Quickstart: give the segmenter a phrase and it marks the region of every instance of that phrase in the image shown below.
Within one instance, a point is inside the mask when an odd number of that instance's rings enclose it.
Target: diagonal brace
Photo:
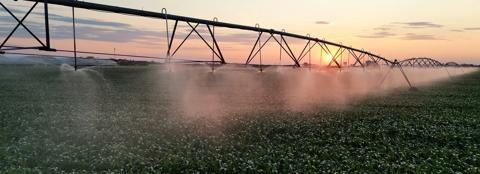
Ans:
[[[194,31],[193,28],[189,33],[179,45],[178,47],[177,45],[177,47],[173,53],[172,56],[174,56],[177,52],[188,39]],[[194,27],[195,30],[199,25],[198,22]]]
[[[328,66],[331,66],[332,63],[334,63],[339,67],[337,68],[342,68],[342,66],[338,63],[337,58],[341,55],[342,55],[345,50],[344,48],[342,51],[342,47],[339,47],[335,54],[334,56],[333,54],[332,60],[330,62]],[[325,43],[324,44],[324,45],[326,49],[325,51],[329,52],[327,53],[331,55],[332,55],[332,52],[331,51]]]
[[[247,62],[248,65],[259,53],[270,40],[271,40],[272,36],[270,36],[262,45],[260,42],[261,45],[257,51],[253,54]]]
[[[214,45],[218,52],[220,56],[219,58],[222,64],[226,64],[226,60],[225,62],[224,57],[222,53],[218,43],[215,37],[215,35],[212,31],[210,25],[207,25],[207,27],[214,43]]]
[[[188,22],[187,23],[192,29],[201,39],[213,52],[216,56],[220,58],[221,57],[217,52],[205,39],[191,24],[192,23]]]
[[[301,67],[298,61],[295,57],[293,53],[292,54],[291,49],[289,49],[290,51],[291,52],[287,51],[287,50],[284,46],[284,44],[280,44],[282,43],[272,34],[274,33],[270,33],[272,37],[279,45],[287,54],[294,62],[297,67]],[[282,35],[281,37],[282,41],[284,41],[286,46],[289,48],[288,44],[285,39],[284,39]]]

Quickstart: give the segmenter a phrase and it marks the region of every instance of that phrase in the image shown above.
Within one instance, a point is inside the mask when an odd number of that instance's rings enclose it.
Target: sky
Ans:
[[[362,0],[329,0],[244,0],[240,1],[224,0],[87,0],[91,2],[161,12],[161,8],[166,8],[169,14],[179,15],[211,20],[215,17],[224,22],[253,26],[258,23],[262,28],[270,28],[315,37],[370,51],[389,59],[404,59],[414,57],[430,57],[444,62],[455,61],[461,63],[471,63],[480,64],[480,10],[480,0]],[[165,20],[129,16],[78,9],[76,11],[77,21],[78,49],[82,51],[114,52],[118,54],[134,54],[163,57],[166,53],[166,31]],[[228,62],[244,62],[259,33],[234,30],[216,27],[216,32],[220,46]],[[53,38],[53,47],[59,49],[73,49],[72,39],[71,8],[50,5],[51,34]],[[192,34],[192,39],[187,41],[173,58],[211,59],[212,53],[204,43],[196,36]],[[40,37],[44,36],[43,15],[43,5],[38,5],[33,12],[26,20],[25,24]],[[1,8],[0,13],[0,39],[5,38],[15,25],[15,21]],[[264,62],[277,63],[280,50],[278,44],[270,41],[262,52]],[[36,45],[35,41],[20,27],[8,44],[13,45]],[[8,1],[5,5],[21,18],[33,3]],[[173,46],[178,45],[190,30],[188,25],[181,23]],[[306,42],[297,39],[287,38],[295,53],[299,54]],[[324,63],[320,49],[315,47],[312,51],[313,63]],[[210,43],[210,39],[206,34],[207,30],[205,26],[199,26],[199,30]],[[288,58],[284,57],[282,64],[288,64]],[[173,21],[169,21],[170,31],[173,27]],[[252,63],[259,61],[257,56]],[[268,37],[262,37],[264,42]],[[345,60],[350,58],[345,54]]]

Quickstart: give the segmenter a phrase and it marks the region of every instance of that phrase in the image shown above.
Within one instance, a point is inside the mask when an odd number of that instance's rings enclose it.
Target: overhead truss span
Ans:
[[[406,67],[442,67],[446,65],[442,63],[441,62],[431,58],[411,58],[399,62],[401,66]]]
[[[211,20],[168,14],[166,9],[162,9],[160,13],[129,8],[86,2],[71,0],[24,0],[35,3],[23,18],[17,18],[1,1],[0,4],[18,23],[14,30],[10,34],[0,45],[0,52],[4,52],[9,50],[28,49],[38,49],[43,51],[76,52],[76,50],[58,50],[51,47],[50,40],[50,32],[48,8],[48,4],[63,6],[72,8],[72,17],[75,22],[74,9],[77,8],[105,12],[144,17],[166,20],[167,36],[166,35],[167,45],[167,56],[159,59],[166,59],[170,60],[177,52],[186,40],[193,34],[199,36],[212,52],[214,56],[212,62],[218,62],[224,64],[228,61],[222,52],[221,46],[215,36],[215,27],[228,28],[238,30],[249,31],[258,33],[258,37],[250,52],[249,57],[246,58],[245,64],[249,64],[257,56],[261,58],[261,53],[262,49],[268,41],[273,41],[277,43],[281,49],[292,61],[293,65],[300,67],[300,62],[308,55],[315,46],[319,47],[327,54],[333,55],[329,66],[335,66],[341,69],[342,63],[337,60],[344,54],[350,54],[356,61],[355,65],[365,66],[365,58],[377,64],[383,64],[390,65],[395,63],[388,59],[368,51],[321,39],[316,38],[309,35],[302,35],[273,29],[263,28],[259,25],[251,26],[223,22],[219,22],[217,18]],[[27,18],[30,13],[39,3],[43,3],[44,7],[45,21],[45,30],[46,34],[45,43],[30,30],[23,22]],[[38,42],[41,45],[37,47],[27,47],[9,46],[5,44],[10,38],[13,33],[20,26],[26,29]],[[190,33],[184,38],[182,42],[175,47],[173,43],[176,36],[177,27],[180,22],[188,24],[191,29]],[[306,42],[305,46],[301,52],[294,52],[291,48],[287,38],[300,39]],[[209,41],[197,29],[199,25],[207,26],[208,34],[213,40]],[[174,21],[173,29],[168,25],[168,21]],[[263,35],[269,38],[262,43],[261,40]],[[73,28],[75,34],[75,24]],[[89,53],[95,54],[93,51]]]

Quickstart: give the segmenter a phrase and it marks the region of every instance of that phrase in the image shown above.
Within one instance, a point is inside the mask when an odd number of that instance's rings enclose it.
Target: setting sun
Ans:
[[[327,54],[323,56],[323,60],[321,60],[321,61],[323,65],[327,65],[332,61],[333,57],[331,54]]]

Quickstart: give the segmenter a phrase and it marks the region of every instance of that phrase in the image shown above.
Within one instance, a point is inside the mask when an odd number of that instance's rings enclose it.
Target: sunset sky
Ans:
[[[264,28],[270,28],[304,35],[308,33],[312,36],[370,51],[390,59],[404,59],[412,57],[432,57],[443,62],[454,61],[465,63],[480,63],[480,0],[367,0],[363,1],[353,0],[299,0],[295,1],[277,0],[244,0],[240,1],[226,0],[90,0],[87,1],[92,2],[160,12],[162,8],[168,8],[167,13],[211,20],[216,17],[223,22],[254,26],[257,22]],[[79,44],[79,50],[90,51],[113,52],[114,47],[118,53],[147,55],[163,57],[165,53],[165,20],[160,20],[77,9]],[[218,38],[227,60],[231,62],[243,62],[259,33],[217,28]],[[51,15],[53,47],[60,49],[72,49],[71,32],[71,8],[51,6]],[[198,37],[192,37],[180,51],[176,57],[181,58],[202,58],[207,61],[212,54]],[[39,5],[25,23],[31,29],[40,36],[44,36],[43,17],[43,5]],[[14,26],[14,20],[1,8],[0,13],[0,38],[4,39]],[[20,19],[33,2],[3,1]],[[26,46],[36,44],[21,27],[9,44]],[[277,44],[270,42],[264,53],[264,58],[273,63],[277,60],[279,49]],[[289,39],[297,53],[301,51],[305,42],[299,40]],[[175,39],[175,44],[181,41],[187,32],[187,25],[181,24],[179,37]],[[312,56],[319,62],[319,49],[315,49]],[[203,25],[199,30],[204,31]]]

